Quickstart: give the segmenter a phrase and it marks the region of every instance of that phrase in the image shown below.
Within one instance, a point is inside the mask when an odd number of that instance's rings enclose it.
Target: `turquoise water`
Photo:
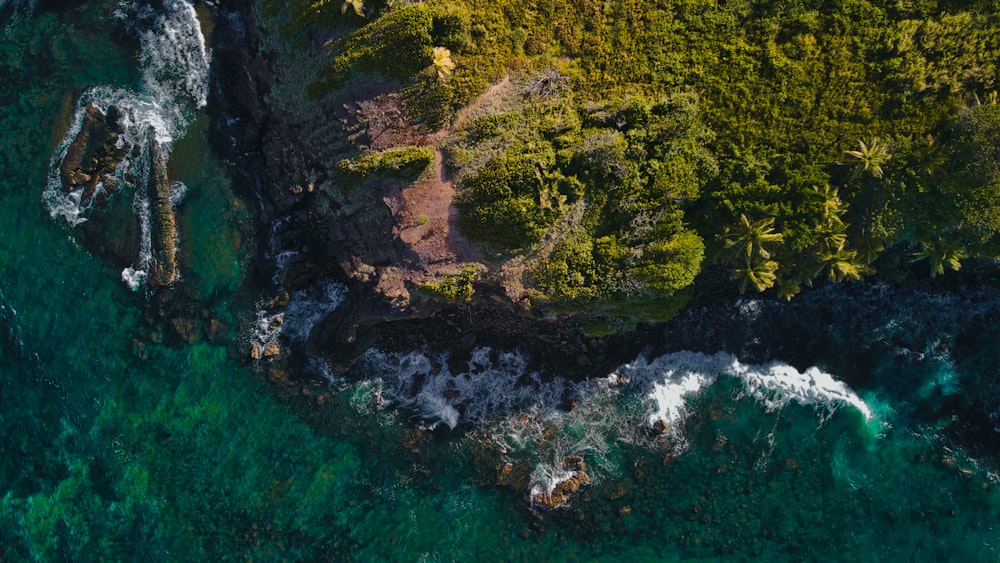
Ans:
[[[922,412],[918,406],[938,396],[969,392],[968,383],[995,364],[984,342],[967,345],[963,356],[916,363],[899,360],[888,343],[872,363],[827,362],[873,411],[873,419],[842,403],[777,405],[785,390],[755,396],[747,381],[724,373],[684,399],[684,414],[667,440],[648,430],[651,384],[632,371],[633,383],[610,389],[580,389],[576,411],[538,411],[514,399],[453,432],[425,429],[429,421],[384,400],[405,371],[400,363],[372,361],[367,379],[358,383],[270,385],[265,371],[236,360],[227,343],[244,339],[261,295],[245,281],[250,245],[247,204],[232,194],[223,166],[210,157],[203,109],[197,109],[172,149],[171,172],[188,187],[179,217],[183,283],[228,328],[222,342],[182,343],[150,310],[158,295],[122,284],[120,266],[90,252],[76,230],[49,216],[42,200],[50,160],[72,115],[76,96],[97,85],[142,90],[135,45],[115,41],[109,17],[115,2],[92,2],[64,13],[4,14],[0,18],[0,329],[0,560],[258,560],[672,560],[728,558],[786,560],[998,560],[998,479],[947,437],[947,411]],[[595,479],[563,508],[547,512],[528,508],[527,495],[537,469],[573,452],[583,454]],[[514,360],[457,374],[466,381],[489,372],[488,382],[469,387],[478,394],[513,392],[491,384],[520,369]],[[870,334],[879,339],[900,312],[887,309]]]

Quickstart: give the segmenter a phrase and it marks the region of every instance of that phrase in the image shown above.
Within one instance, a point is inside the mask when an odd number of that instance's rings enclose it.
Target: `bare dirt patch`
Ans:
[[[359,86],[354,101],[342,104],[338,111],[353,144],[372,150],[384,150],[395,147],[418,145],[434,147],[435,159],[429,172],[414,184],[397,188],[386,186],[382,200],[392,216],[394,257],[391,263],[375,266],[378,279],[376,287],[378,292],[396,302],[408,302],[412,288],[458,272],[461,265],[470,262],[483,262],[483,257],[476,246],[460,234],[456,226],[458,211],[454,203],[456,191],[453,181],[446,174],[441,147],[450,134],[450,128],[430,133],[420,130],[408,122],[398,93],[387,85],[376,87],[370,85],[366,88]],[[509,103],[509,97],[515,93],[517,87],[508,76],[493,85],[455,118],[455,124],[459,125],[480,115],[497,111]],[[377,260],[360,259],[357,263],[378,264]]]
[[[408,287],[432,281],[457,272],[460,265],[469,262],[480,262],[482,258],[475,246],[459,233],[455,225],[458,212],[454,204],[455,190],[453,184],[446,176],[441,151],[435,148],[435,161],[432,170],[426,178],[411,186],[403,188],[395,198],[387,198],[386,203],[393,212],[396,225],[393,232],[395,237],[406,249],[401,260],[396,264],[382,268],[377,289],[389,298],[409,298]]]
[[[454,226],[458,213],[454,204],[455,190],[452,182],[446,178],[441,151],[435,148],[435,160],[433,172],[429,178],[401,191],[402,208],[399,214],[398,237],[416,253],[422,265],[431,270],[440,270],[442,266],[454,265],[464,262],[481,260],[480,254],[473,244],[463,237]]]

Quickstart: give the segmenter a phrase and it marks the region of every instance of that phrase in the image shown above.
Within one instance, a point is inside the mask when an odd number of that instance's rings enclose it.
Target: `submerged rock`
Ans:
[[[198,322],[189,318],[172,318],[170,323],[178,337],[189,344],[197,342],[201,339],[201,330]]]
[[[116,184],[112,174],[131,149],[131,145],[119,137],[123,132],[120,122],[122,115],[120,110],[114,105],[110,106],[106,114],[102,113],[97,107],[91,104],[86,107],[83,123],[79,132],[69,146],[65,157],[60,165],[60,178],[64,189],[70,193],[82,188],[84,200],[92,198],[98,185],[103,182],[108,188],[113,188]]]
[[[208,341],[214,343],[223,342],[225,338],[227,329],[226,325],[218,319],[213,318],[209,320],[205,329],[205,335]]]
[[[572,495],[582,487],[590,482],[586,464],[582,457],[574,455],[564,458],[561,463],[563,469],[554,479],[554,483],[550,483],[545,486],[536,486],[532,488],[529,499],[532,506],[548,509],[558,508],[566,504]]]

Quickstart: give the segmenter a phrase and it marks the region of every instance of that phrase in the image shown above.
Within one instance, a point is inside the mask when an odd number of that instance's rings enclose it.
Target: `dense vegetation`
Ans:
[[[816,279],[853,280],[874,272],[883,249],[895,247],[894,256],[928,261],[931,275],[958,268],[966,256],[996,256],[1000,218],[1000,109],[997,102],[1000,19],[992,2],[830,0],[693,2],[685,1],[503,0],[487,3],[458,0],[368,4],[365,19],[333,2],[302,4],[287,31],[291,35],[321,28],[334,35],[326,74],[312,88],[319,97],[373,74],[399,82],[410,117],[430,128],[453,126],[446,146],[451,173],[459,182],[463,230],[487,247],[532,298],[624,314],[669,315],[707,262],[724,262],[741,291],[773,291],[788,299]],[[456,113],[506,74],[514,81],[497,103],[475,109],[456,122]]]

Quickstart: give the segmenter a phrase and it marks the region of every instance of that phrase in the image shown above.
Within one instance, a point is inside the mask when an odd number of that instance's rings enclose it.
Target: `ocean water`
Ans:
[[[0,2],[0,542],[0,560],[451,560],[662,561],[694,559],[996,561],[1000,542],[996,464],[997,328],[1000,300],[991,285],[957,294],[897,290],[877,285],[822,289],[786,305],[743,301],[713,327],[689,331],[691,340],[713,334],[729,351],[682,352],[635,359],[604,378],[584,383],[537,378],[517,351],[480,349],[458,374],[434,354],[369,352],[356,378],[336,378],[315,358],[306,363],[319,377],[314,384],[268,384],[268,369],[235,356],[253,339],[301,342],[321,314],[335,314],[344,289],[331,283],[294,296],[277,334],[260,306],[268,297],[248,281],[250,204],[237,197],[207,144],[204,73],[212,53],[200,46],[188,0],[166,0],[158,13],[130,3],[91,1],[60,11],[31,10],[31,2]],[[93,251],[81,231],[90,211],[52,191],[51,170],[78,118],[80,99],[128,104],[138,127],[156,125],[155,142],[170,154],[170,171],[178,186],[179,249],[185,297],[225,327],[219,338],[185,342],[155,313],[165,297],[142,284],[143,258],[125,266]],[[583,458],[590,480],[558,510],[532,506],[532,495],[550,491],[574,474],[562,461],[570,455]],[[139,227],[113,231],[143,249],[143,196],[131,190],[123,168],[124,189],[114,196]],[[139,28],[123,32],[115,13],[141,20]]]

